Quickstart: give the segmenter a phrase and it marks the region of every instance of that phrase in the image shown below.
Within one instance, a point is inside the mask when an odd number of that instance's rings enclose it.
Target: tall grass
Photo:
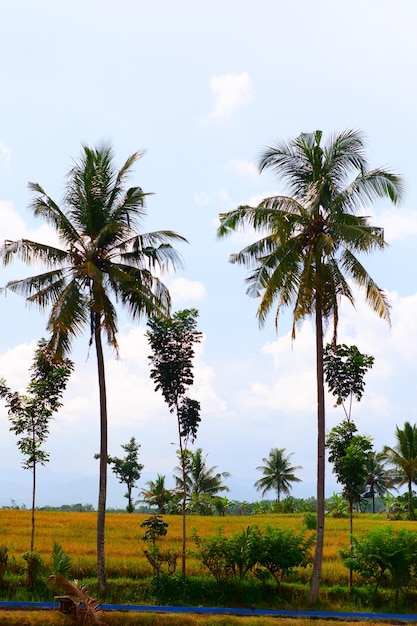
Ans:
[[[51,554],[54,542],[58,542],[62,548],[71,558],[73,565],[71,575],[78,579],[94,578],[96,570],[96,512],[71,512],[37,511],[37,528],[35,538],[35,551],[41,555],[47,567],[51,565]],[[142,540],[143,530],[139,525],[148,515],[109,513],[106,518],[106,541],[107,551],[106,560],[109,579],[120,578],[138,580],[151,575],[152,568],[142,552],[146,545]],[[263,515],[214,517],[189,516],[187,522],[190,529],[194,527],[201,538],[215,533],[220,525],[227,536],[246,529],[248,525],[257,525],[263,530],[266,524],[299,530],[303,528],[302,515],[262,514]],[[11,557],[9,561],[9,572],[18,574],[25,565],[22,555],[30,548],[30,511],[0,509],[0,545],[8,547]],[[348,570],[343,566],[337,552],[349,546],[349,520],[328,518],[326,525],[322,579],[323,585],[332,586],[336,585],[345,586],[348,582]],[[396,528],[405,527],[414,529],[414,523],[405,521],[387,522],[382,515],[362,515],[357,516],[354,521],[354,534],[360,535],[378,525],[395,524]],[[157,541],[161,548],[181,551],[181,517],[173,515],[163,517],[168,524],[168,534]],[[195,548],[189,532],[187,566],[187,574],[193,576],[209,576],[207,572],[195,555]],[[290,579],[303,584],[309,581],[311,570],[298,570]]]

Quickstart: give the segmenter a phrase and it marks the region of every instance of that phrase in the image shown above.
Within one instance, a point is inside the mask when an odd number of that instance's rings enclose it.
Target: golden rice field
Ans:
[[[80,579],[95,576],[96,530],[96,513],[36,511],[35,549],[48,565],[54,541],[58,542],[73,561],[73,576]],[[109,513],[106,517],[106,565],[109,578],[142,578],[151,575],[151,568],[143,553],[145,542],[141,540],[144,530],[139,525],[148,515]],[[195,547],[191,537],[193,527],[200,536],[207,536],[215,533],[220,525],[226,536],[245,529],[249,525],[258,525],[262,530],[266,524],[299,530],[303,528],[302,515],[263,514],[250,516],[191,516],[187,517],[188,541],[187,575],[207,575],[208,573],[193,554]],[[327,585],[348,585],[348,571],[343,566],[338,555],[338,550],[347,548],[349,541],[349,523],[347,519],[337,519],[327,518],[326,524],[322,581]],[[0,509],[0,546],[7,546],[18,568],[25,563],[21,557],[30,547],[31,511]],[[395,528],[405,527],[414,529],[416,522],[398,521],[389,523],[383,516],[358,515],[354,522],[354,535],[360,535],[378,525],[395,524]],[[181,516],[164,516],[169,526],[167,535],[159,540],[161,548],[181,551]],[[299,571],[297,578],[301,582],[308,582],[310,575],[310,569]]]

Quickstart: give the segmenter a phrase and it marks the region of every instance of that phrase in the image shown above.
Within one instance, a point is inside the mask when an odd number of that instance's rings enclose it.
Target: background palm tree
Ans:
[[[144,501],[150,506],[154,506],[158,507],[158,512],[162,515],[166,513],[166,508],[172,497],[172,492],[166,488],[165,481],[166,477],[162,475],[158,474],[155,480],[146,481],[147,488],[141,490],[141,494]]]
[[[263,472],[263,477],[258,480],[254,483],[255,488],[260,491],[263,497],[268,490],[275,490],[277,495],[278,502],[280,502],[281,494],[290,495],[291,483],[296,482],[301,482],[301,479],[295,476],[294,472],[303,467],[299,466],[291,466],[289,460],[293,453],[285,455],[285,449],[272,448],[270,452],[268,458],[262,458],[264,465],[255,468]]]
[[[39,184],[28,184],[34,195],[32,206],[35,215],[43,218],[55,228],[64,247],[60,248],[24,239],[6,242],[0,250],[0,255],[5,265],[17,258],[29,264],[41,262],[47,266],[47,271],[37,275],[9,282],[5,288],[25,296],[27,300],[43,309],[50,306],[47,329],[50,333],[48,348],[59,359],[70,350],[72,341],[87,325],[90,333],[90,342],[95,344],[98,371],[100,406],[100,468],[97,531],[97,559],[99,587],[105,589],[105,572],[104,539],[107,480],[107,403],[102,336],[103,331],[109,345],[117,352],[117,316],[112,297],[124,306],[134,319],[154,313],[167,314],[170,308],[169,292],[158,276],[160,272],[180,265],[180,259],[170,242],[187,240],[171,231],[162,231],[139,234],[135,231],[146,214],[144,204],[145,194],[139,186],[124,189],[131,168],[142,154],[136,153],[129,158],[118,172],[115,167],[112,149],[106,145],[94,149],[84,146],[80,158],[69,172],[62,209],[48,196]]]
[[[203,456],[202,448],[197,448],[194,452],[190,450],[185,450],[184,453],[186,457],[186,491],[188,499],[205,495],[214,496],[222,492],[229,491],[229,488],[222,481],[230,476],[230,472],[216,472],[217,466],[208,467],[206,462],[207,456]],[[175,477],[176,486],[179,491],[183,491],[183,485],[182,470],[180,466],[175,469],[179,473]]]
[[[408,515],[410,520],[415,520],[415,515],[413,501],[412,484],[417,482],[417,424],[412,425],[408,422],[405,422],[403,429],[396,427],[396,436],[397,442],[394,447],[384,446],[382,454],[382,458],[392,465],[394,468],[390,475],[390,486],[396,485],[400,486],[406,484],[408,492]]]
[[[281,308],[293,306],[293,339],[298,324],[308,316],[315,318],[316,350],[318,439],[317,445],[317,536],[310,592],[310,603],[317,602],[320,583],[324,533],[325,492],[325,412],[323,366],[323,324],[333,318],[333,339],[335,344],[341,295],[353,303],[354,297],[348,279],[363,289],[367,301],[380,317],[389,320],[389,305],[383,292],[372,279],[360,261],[358,255],[385,247],[383,230],[371,225],[367,217],[359,214],[364,205],[378,198],[387,197],[396,203],[402,194],[401,178],[390,172],[380,169],[368,170],[364,154],[363,138],[357,131],[347,130],[331,137],[325,146],[321,144],[322,132],[304,133],[289,142],[268,147],[260,157],[260,171],[270,168],[287,182],[290,194],[266,198],[257,207],[241,206],[234,210],[220,215],[219,238],[249,226],[261,234],[261,238],[230,257],[230,262],[244,265],[250,269],[246,282],[248,295],[260,298],[257,314],[260,324],[264,323],[269,312],[275,307],[277,323]]]
[[[376,496],[383,498],[390,484],[390,477],[384,466],[384,459],[383,454],[372,451],[372,452],[368,454],[366,464],[367,472],[366,483],[366,487],[362,495],[363,498],[370,498],[372,503],[372,512],[376,513],[375,500]]]

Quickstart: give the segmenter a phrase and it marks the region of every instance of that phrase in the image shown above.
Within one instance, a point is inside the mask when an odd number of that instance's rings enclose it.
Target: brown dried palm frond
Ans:
[[[103,612],[100,608],[99,602],[88,594],[86,587],[77,583],[76,579],[72,582],[60,573],[57,573],[49,576],[49,580],[53,580],[55,584],[55,588],[62,590],[78,605],[77,617],[81,620],[83,624],[96,624],[100,626],[108,626],[103,618]]]

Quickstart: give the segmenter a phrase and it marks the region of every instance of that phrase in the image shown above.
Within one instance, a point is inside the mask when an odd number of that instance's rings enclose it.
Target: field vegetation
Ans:
[[[187,516],[190,532],[187,541],[187,569],[185,578],[178,571],[169,573],[162,567],[158,576],[143,552],[150,547],[143,539],[145,529],[140,524],[149,516],[141,514],[108,513],[106,522],[107,534],[107,569],[108,585],[105,597],[100,595],[97,584],[95,543],[96,533],[96,512],[73,512],[37,511],[38,520],[35,549],[41,560],[39,575],[32,585],[28,584],[28,553],[31,532],[30,511],[2,509],[0,513],[0,556],[6,548],[8,557],[4,578],[0,585],[0,600],[52,600],[54,591],[47,579],[56,566],[52,556],[54,544],[58,543],[71,562],[67,577],[87,586],[91,595],[108,603],[273,608],[304,610],[308,608],[307,601],[311,566],[296,568],[285,576],[278,587],[273,580],[251,575],[221,581],[220,585],[197,556],[198,547],[193,539],[196,535],[202,540],[215,536],[222,528],[222,535],[229,538],[256,525],[262,532],[268,527],[302,532],[307,538],[315,532],[308,530],[303,514],[265,514],[245,516]],[[414,583],[410,581],[400,595],[381,585],[379,589],[354,572],[352,592],[348,589],[349,571],[343,564],[339,552],[349,549],[349,520],[330,518],[326,519],[326,538],[323,554],[323,582],[318,609],[334,611],[365,611],[414,613],[417,596]],[[355,536],[359,537],[378,528],[394,527],[394,531],[405,530],[414,531],[414,521],[388,521],[384,514],[358,514],[355,519]],[[166,535],[157,538],[155,542],[161,551],[181,554],[182,542],[182,524],[180,515],[164,516],[164,520],[168,525]]]

